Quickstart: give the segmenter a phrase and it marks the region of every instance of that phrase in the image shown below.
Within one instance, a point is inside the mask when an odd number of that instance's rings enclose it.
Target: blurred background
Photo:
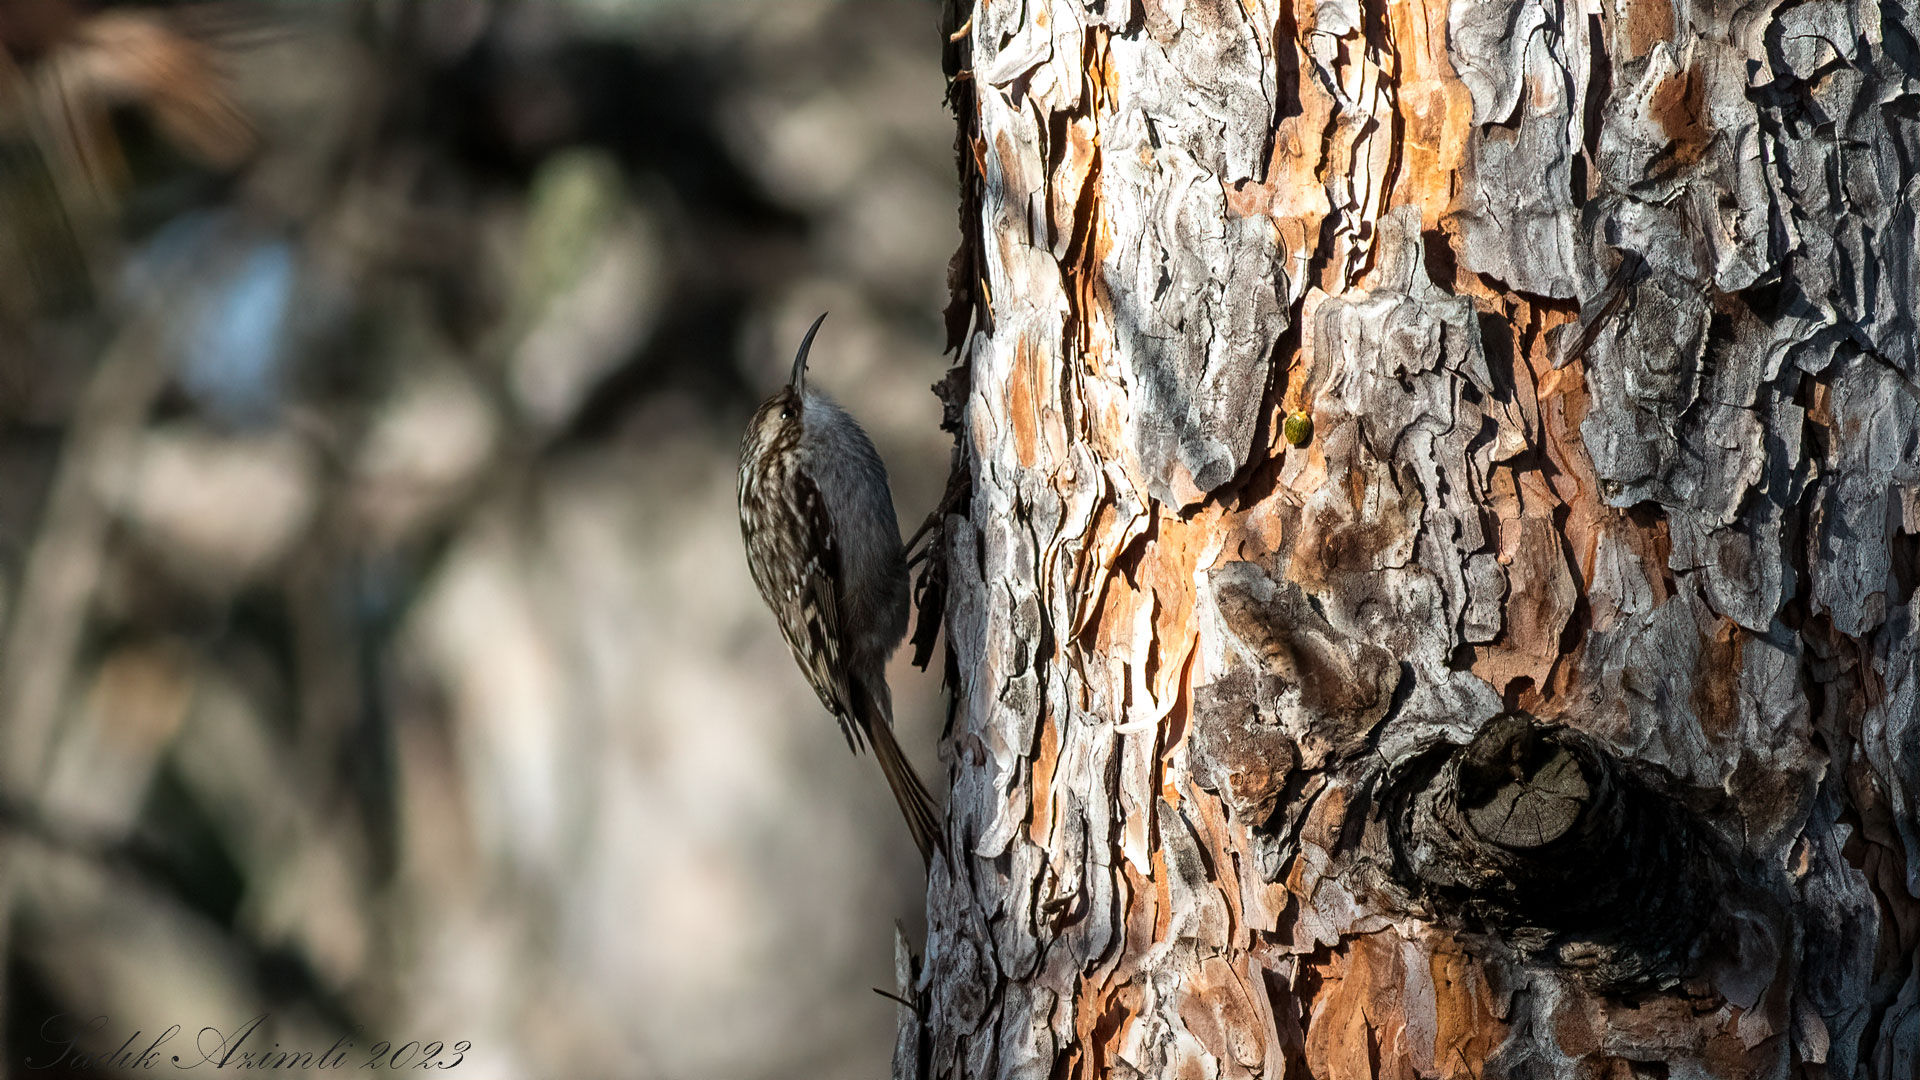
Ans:
[[[938,499],[951,444],[938,429],[945,263],[956,242],[952,120],[942,105],[937,6],[925,0],[423,0],[189,4],[0,0],[0,846],[5,1064],[9,1076],[115,1076],[171,1024],[186,1063],[262,1014],[242,1049],[321,1053],[348,1038],[351,1069],[377,1044],[443,1043],[437,1062],[469,1077],[882,1077],[893,1039],[893,922],[919,935],[920,863],[873,763],[853,757],[794,667],[745,571],[734,507],[738,435],[753,407],[782,382],[805,325],[829,309],[811,370],[864,420],[888,461],[904,532]],[[942,710],[936,677],[910,669],[903,650],[892,671],[904,742],[929,778]]]

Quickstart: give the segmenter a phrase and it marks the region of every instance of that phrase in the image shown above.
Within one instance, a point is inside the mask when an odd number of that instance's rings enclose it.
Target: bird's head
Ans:
[[[807,402],[805,382],[807,361],[811,345],[827,314],[823,313],[810,327],[798,349],[789,382],[759,407],[748,426],[743,457],[754,461],[776,448],[790,445],[798,440],[803,429]]]

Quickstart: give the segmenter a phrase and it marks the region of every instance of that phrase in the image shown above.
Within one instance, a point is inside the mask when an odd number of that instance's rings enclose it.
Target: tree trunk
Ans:
[[[947,736],[952,862],[933,869],[919,1031],[904,1041],[896,1072],[933,1077],[1867,1077],[1920,1076],[1920,675],[1912,591],[1920,566],[1920,396],[1916,392],[1916,176],[1920,163],[1920,47],[1911,3],[1567,0],[981,0],[949,15],[964,202],[951,325],[963,364],[947,385],[970,502],[944,522],[945,623],[957,710]]]

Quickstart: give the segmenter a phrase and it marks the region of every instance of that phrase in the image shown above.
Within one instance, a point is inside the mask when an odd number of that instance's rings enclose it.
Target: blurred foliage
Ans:
[[[911,2],[493,3],[476,0],[128,4],[8,0],[0,3],[0,858],[6,1067],[52,1077],[137,1072],[100,1059],[133,1034],[264,1023],[249,1042],[318,1053],[335,1042],[470,1041],[464,1076],[874,1076],[884,1067],[893,1009],[865,988],[891,984],[891,920],[912,917],[916,860],[869,765],[846,756],[760,611],[737,554],[731,480],[738,426],[777,380],[799,326],[831,307],[827,371],[894,462],[896,499],[909,525],[932,503],[945,457],[932,395],[953,184],[931,9]],[[909,746],[931,744],[933,688],[909,682],[901,696]]]

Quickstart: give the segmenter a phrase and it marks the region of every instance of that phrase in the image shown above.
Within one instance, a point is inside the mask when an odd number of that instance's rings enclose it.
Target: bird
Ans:
[[[927,867],[942,844],[941,817],[933,799],[896,741],[885,664],[904,636],[910,614],[908,570],[883,462],[866,432],[846,410],[806,382],[809,351],[826,316],[825,312],[810,326],[797,351],[789,382],[757,408],[743,436],[739,480],[739,514],[747,561],[756,587],[773,614],[799,668],[839,726],[854,754],[869,744]]]

